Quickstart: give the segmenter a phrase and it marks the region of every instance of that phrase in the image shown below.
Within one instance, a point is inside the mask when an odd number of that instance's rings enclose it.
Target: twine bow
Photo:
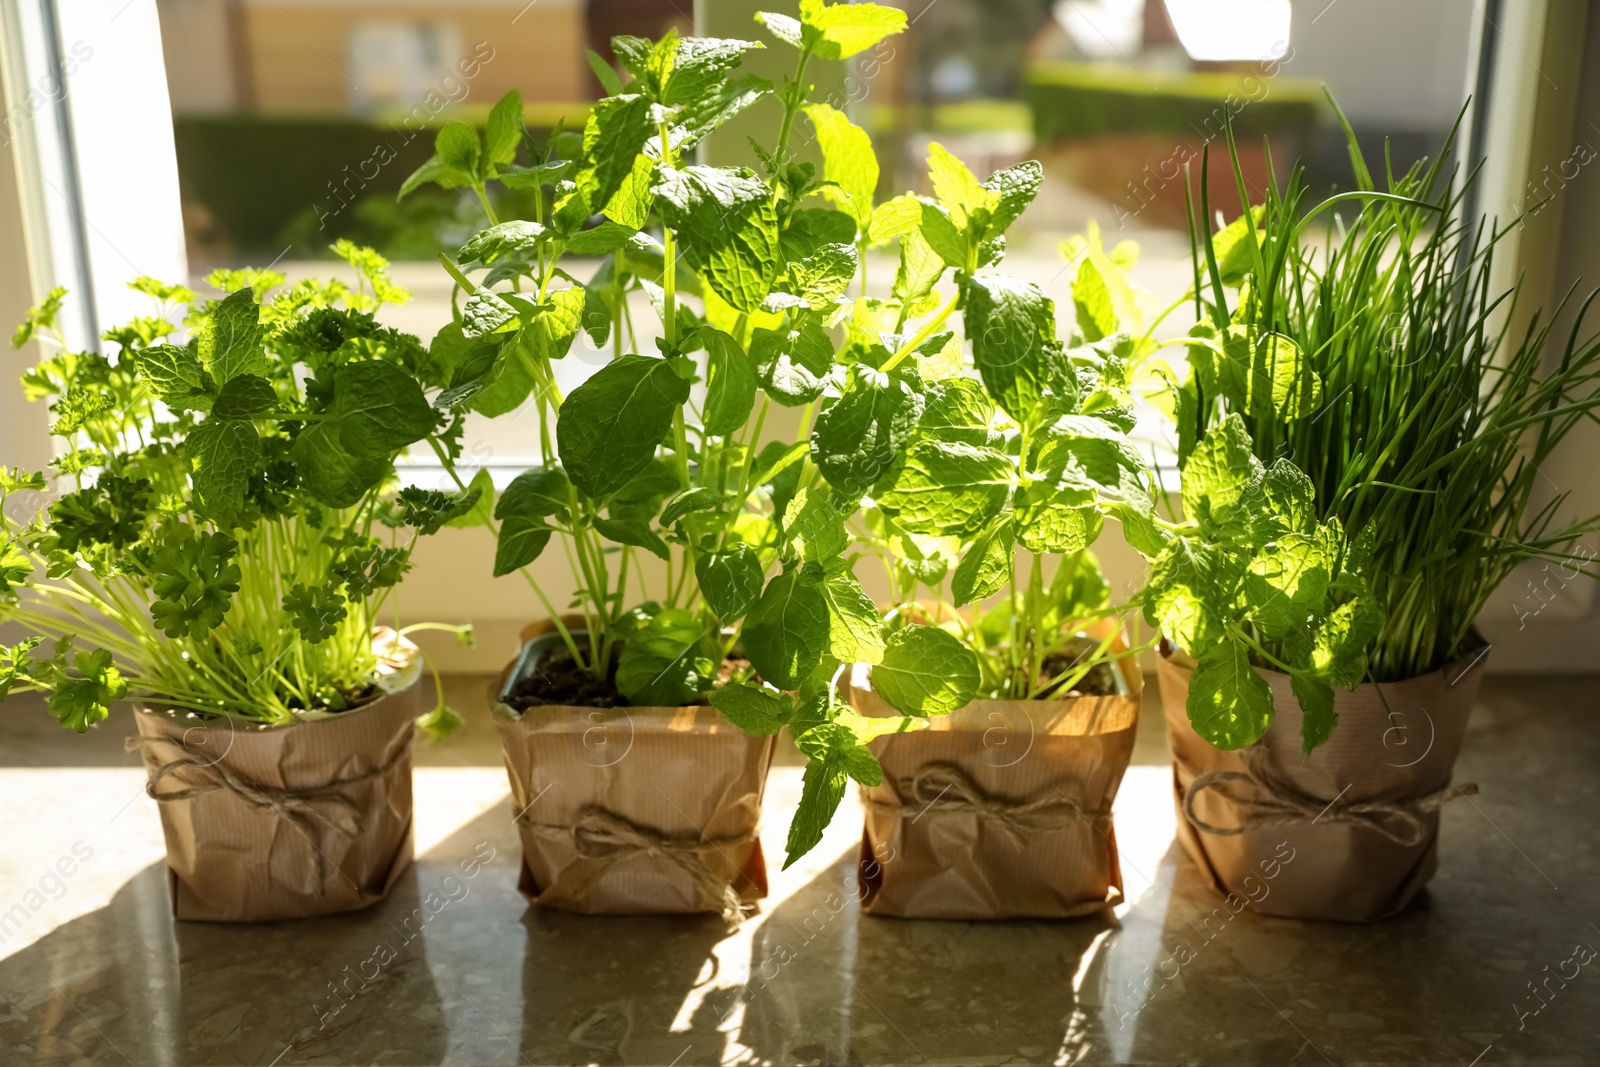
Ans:
[[[145,793],[161,804],[194,799],[223,790],[255,810],[275,812],[290,822],[311,845],[315,856],[317,895],[325,894],[325,866],[328,859],[315,841],[313,820],[350,839],[360,836],[366,828],[364,814],[348,794],[354,786],[386,776],[409,756],[412,731],[410,723],[391,756],[366,772],[311,787],[277,787],[249,781],[217,763],[196,758],[182,741],[169,738],[129,737],[124,742],[125,751],[142,750],[150,770]],[[163,763],[150,749],[160,745],[169,745],[185,753]],[[171,774],[181,787],[158,792],[158,785]]]
[[[902,779],[902,793],[909,798],[903,804],[871,797],[869,806],[905,817],[920,818],[923,814],[950,815],[969,814],[979,816],[1004,830],[1019,842],[1029,834],[1063,829],[1084,819],[1099,828],[1110,820],[1109,812],[1088,812],[1058,790],[1059,800],[1048,796],[1024,802],[1009,801],[986,794],[961,767],[947,763],[932,763],[924,766],[909,781]]]
[[[1183,808],[1187,821],[1200,831],[1219,836],[1233,836],[1245,832],[1307,822],[1345,823],[1371,830],[1406,848],[1417,845],[1429,832],[1424,819],[1453,797],[1477,794],[1479,788],[1474,782],[1458,786],[1452,783],[1419,796],[1394,800],[1355,801],[1343,805],[1304,795],[1270,769],[1266,760],[1258,755],[1246,755],[1247,772],[1222,770],[1208,772],[1197,777],[1184,793]],[[1217,827],[1199,818],[1195,811],[1195,800],[1207,789],[1214,789],[1238,806],[1243,821],[1236,827]],[[1228,782],[1244,782],[1254,787],[1255,796],[1241,796],[1225,787]]]
[[[718,851],[747,844],[755,838],[755,832],[731,837],[673,836],[637,823],[599,806],[587,805],[579,811],[576,819],[570,824],[537,823],[523,815],[522,820],[536,833],[547,838],[568,840],[579,857],[596,862],[599,867],[577,891],[582,896],[597,878],[622,858],[638,855],[659,857],[679,866],[710,899],[720,901],[720,915],[733,926],[743,920],[742,899],[731,883],[713,870],[703,854],[710,850]]]

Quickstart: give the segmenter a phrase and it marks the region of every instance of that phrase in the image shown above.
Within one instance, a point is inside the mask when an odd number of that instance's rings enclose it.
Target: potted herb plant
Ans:
[[[423,390],[439,383],[417,339],[376,324],[372,313],[382,302],[405,300],[376,254],[341,243],[336,249],[357,269],[358,283],[304,281],[266,298],[285,278],[265,271],[218,271],[208,281],[227,295],[206,301],[184,287],[141,278],[132,285],[154,298],[154,313],[107,332],[116,355],[69,351],[54,323],[65,293],[56,289],[14,335],[17,346],[35,337],[59,345],[22,379],[32,399],[50,399],[61,450],[51,469],[60,493],[39,509],[49,477],[11,469],[0,476],[0,618],[32,635],[0,652],[0,695],[46,692],[50,712],[66,727],[86,732],[125,698],[134,700],[138,737],[166,834],[173,909],[184,920],[269,920],[353,910],[383,898],[411,857],[410,743],[415,729],[445,732],[456,716],[440,703],[424,715],[420,658],[407,633],[383,622],[416,540],[472,506],[476,498],[394,487],[396,455],[416,441],[459,439],[459,422],[432,408]]]
[[[1600,345],[1578,325],[1563,339],[1537,318],[1520,334],[1507,328],[1517,289],[1498,293],[1491,284],[1492,254],[1509,227],[1460,215],[1469,181],[1453,188],[1438,160],[1376,182],[1352,134],[1348,137],[1356,187],[1309,207],[1300,170],[1224,229],[1196,221],[1194,301],[1199,322],[1186,342],[1191,358],[1172,392],[1189,509],[1189,472],[1200,462],[1205,484],[1218,469],[1208,440],[1230,441],[1226,465],[1273,469],[1288,456],[1305,471],[1294,489],[1299,526],[1275,537],[1244,569],[1194,567],[1191,581],[1174,585],[1162,625],[1177,650],[1162,663],[1185,845],[1219,889],[1230,891],[1280,847],[1294,855],[1266,910],[1306,917],[1366,921],[1396,913],[1414,898],[1435,872],[1439,804],[1471,788],[1450,781],[1488,649],[1472,624],[1490,595],[1522,560],[1572,561],[1576,537],[1595,528],[1595,518],[1558,522],[1565,494],[1531,507],[1541,465],[1570,429],[1600,407],[1594,383]],[[1261,616],[1226,634],[1176,597],[1208,588],[1248,591],[1263,569],[1291,578]],[[1351,548],[1341,557],[1315,546],[1330,527],[1349,531]],[[1337,603],[1325,617],[1305,609],[1330,597]],[[1198,220],[1210,220],[1209,193],[1203,182]],[[1170,713],[1188,694],[1190,721]],[[1365,586],[1348,581],[1351,566],[1367,575]],[[1206,712],[1192,713],[1199,692]]]
[[[443,263],[465,299],[431,347],[453,380],[439,403],[494,416],[530,403],[542,465],[519,476],[479,518],[497,532],[496,575],[521,572],[546,613],[491,695],[506,752],[524,850],[523,892],[541,905],[592,912],[716,911],[732,917],[766,890],[758,829],[765,775],[783,725],[814,758],[788,847],[791,861],[818,841],[850,775],[873,778],[876,765],[857,734],[834,720],[849,713],[833,684],[843,664],[883,653],[880,617],[843,560],[845,515],[824,492],[802,493],[819,469],[806,438],[773,441],[762,436],[773,408],[799,408],[804,426],[853,361],[828,332],[851,313],[878,172],[866,135],[826,103],[810,102],[804,72],[811,59],[844,59],[905,26],[904,13],[872,4],[828,5],[806,0],[799,19],[763,13],[766,28],[799,51],[795,76],[779,89],[738,73],[740,59],[756,42],[694,38],[614,39],[624,76],[595,60],[608,94],[594,106],[581,137],[557,136],[519,165],[520,101],[502,99],[482,132],[456,123],[441,129],[434,158],[414,178],[476,189],[493,224]],[[726,119],[773,93],[783,108],[775,143],[762,151],[763,170],[693,165],[693,147]],[[614,354],[595,374],[563,396],[551,363],[565,357],[580,329]],[[554,543],[571,567],[579,589],[570,615],[556,608],[527,567]],[[541,191],[534,219],[498,220],[489,182]],[[802,113],[815,125],[827,162],[824,174],[790,160],[790,141]],[[628,294],[643,290],[661,323],[655,352],[638,352]],[[581,256],[601,259],[585,282],[570,274]]]

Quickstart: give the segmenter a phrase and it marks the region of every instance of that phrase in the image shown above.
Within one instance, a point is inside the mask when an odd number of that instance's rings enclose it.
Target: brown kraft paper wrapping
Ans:
[[[1260,913],[1296,918],[1360,922],[1377,921],[1402,911],[1424,887],[1437,868],[1438,807],[1456,795],[1477,792],[1474,785],[1453,786],[1451,780],[1488,651],[1487,646],[1435,672],[1397,683],[1363,684],[1352,691],[1335,688],[1336,729],[1308,758],[1302,754],[1301,711],[1284,673],[1260,670],[1271,690],[1276,714],[1261,740],[1245,750],[1218,751],[1194,731],[1184,710],[1194,661],[1181,651],[1158,657],[1158,676],[1174,761],[1174,783],[1179,840],[1218,894],[1249,898]]]
[[[710,706],[603,708],[541,705],[519,713],[501,700],[515,672],[548,647],[549,623],[535,623],[524,630],[525,653],[506,668],[489,695],[503,747],[524,857],[518,888],[533,904],[589,914],[719,913],[737,922],[741,905],[767,896],[767,869],[758,835],[764,790],[777,739],[747,735]]]
[[[227,719],[203,720],[159,706],[136,706],[137,742],[151,777],[147,792],[158,801],[165,836],[173,913],[178,920],[267,921],[339,913],[364,908],[384,899],[412,859],[412,787],[410,745],[427,687],[410,671],[409,684],[356,709],[277,727],[252,726]]]
[[[1123,886],[1110,810],[1132,752],[1143,679],[1137,670],[1120,669],[1127,661],[1117,662],[1125,693],[1113,696],[1078,696],[1046,701],[977,700],[949,715],[931,717],[927,729],[877,738],[869,744],[884,768],[882,785],[862,788],[866,827],[860,857],[865,912],[885,916],[938,919],[1066,918],[1089,914],[1121,903]],[[896,715],[870,688],[870,670],[858,664],[851,676],[851,702],[864,715]]]

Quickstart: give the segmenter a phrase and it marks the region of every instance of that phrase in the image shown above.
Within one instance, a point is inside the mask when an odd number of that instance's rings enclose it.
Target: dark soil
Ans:
[[[570,706],[606,708],[627,706],[628,702],[609,680],[600,681],[579,666],[565,647],[558,647],[542,659],[529,674],[517,681],[504,702],[519,711],[542,706]],[[615,660],[620,654],[619,647],[613,663],[613,674],[615,669]]]
[[[570,706],[604,708],[625,707],[629,702],[610,681],[600,681],[578,666],[566,648],[559,646],[543,658],[532,672],[518,681],[504,702],[520,712],[532,707],[551,706]],[[737,672],[749,669],[749,661],[739,657],[728,657],[718,670],[718,683],[727,683]],[[621,651],[620,645],[614,650],[612,670],[613,677]]]
[[[1075,637],[1061,649],[1047,656],[1042,663],[1042,673],[1046,679],[1070,673],[1082,659],[1092,655],[1099,643],[1087,637]],[[1094,665],[1068,694],[1064,693],[1059,695],[1109,696],[1118,694],[1118,681],[1112,664],[1104,662]]]

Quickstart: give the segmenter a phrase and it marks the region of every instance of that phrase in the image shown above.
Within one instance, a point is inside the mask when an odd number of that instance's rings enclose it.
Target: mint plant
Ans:
[[[283,289],[284,276],[268,271],[216,271],[207,281],[227,295],[206,301],[185,287],[141,277],[131,285],[153,298],[153,313],[106,332],[115,355],[70,351],[54,323],[67,293],[55,289],[13,335],[17,347],[34,338],[57,348],[22,377],[30,399],[50,401],[60,450],[50,472],[0,471],[0,621],[20,624],[30,636],[0,652],[0,696],[31,690],[47,692],[50,712],[79,733],[106,718],[112,704],[131,693],[175,708],[275,726],[304,710],[344,711],[370,696],[378,664],[373,633],[409,565],[415,540],[468,513],[478,497],[395,487],[395,459],[406,448],[425,439],[448,451],[459,447],[460,421],[429,404],[424,391],[441,386],[438,367],[415,338],[378,324],[372,313],[382,304],[407,300],[375,253],[342,242],[334,249],[356,269],[356,283],[307,280]],[[420,721],[425,729],[442,734],[458,719],[442,703]],[[37,508],[52,481],[61,489],[47,507]]]

